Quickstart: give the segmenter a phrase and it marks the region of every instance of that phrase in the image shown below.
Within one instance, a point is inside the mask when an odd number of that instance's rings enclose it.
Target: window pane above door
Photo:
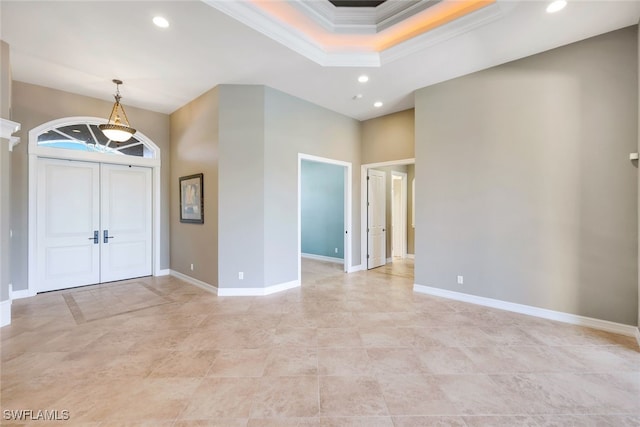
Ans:
[[[133,136],[127,141],[123,142],[110,141],[98,128],[98,123],[75,123],[61,126],[47,130],[38,135],[37,140],[38,145],[47,147],[80,151],[95,152],[107,154],[132,156],[148,158],[154,158],[153,150],[146,146],[144,142]]]

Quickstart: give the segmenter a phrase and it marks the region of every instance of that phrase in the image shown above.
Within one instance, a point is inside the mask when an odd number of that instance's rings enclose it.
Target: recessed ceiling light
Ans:
[[[362,75],[358,77],[358,81],[361,83],[365,83],[368,82],[369,78],[367,75]]]
[[[153,23],[157,26],[161,28],[167,28],[169,27],[169,23],[168,20],[163,17],[159,16],[157,16],[153,18]]]
[[[376,101],[373,105],[375,106],[373,107],[379,108],[383,106],[383,102],[379,101]]]
[[[567,1],[565,0],[556,0],[551,3],[547,6],[546,11],[548,13],[553,13],[557,12],[561,10],[567,5]]]

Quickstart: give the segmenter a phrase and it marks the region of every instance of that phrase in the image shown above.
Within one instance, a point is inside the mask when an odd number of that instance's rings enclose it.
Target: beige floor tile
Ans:
[[[497,414],[509,414],[512,406],[510,403],[511,396],[505,394],[497,384],[487,375],[478,374],[474,375],[460,374],[462,375],[437,375],[430,377],[438,388],[443,391],[446,398],[454,404],[455,413],[460,414],[475,414],[477,413],[490,415]]]
[[[465,353],[461,348],[457,347],[435,346],[428,346],[430,347],[421,348],[416,351],[418,357],[426,373],[437,374],[470,374],[478,371],[478,367],[474,363]]]
[[[173,351],[169,352],[164,352],[151,368],[148,376],[152,378],[173,377],[192,377],[196,378],[203,377],[208,373],[218,354],[218,351],[194,351],[188,352]]]
[[[317,328],[317,343],[318,347],[328,347],[332,348],[351,347],[363,347],[363,343],[357,328]]]
[[[419,374],[426,372],[426,370],[421,362],[417,351],[412,348],[368,348],[367,353],[373,373],[377,376],[386,375]]]
[[[462,417],[425,416],[403,416],[401,417],[393,417],[394,427],[467,427],[467,425]]]
[[[255,394],[258,388],[258,380],[253,378],[205,378],[200,384],[191,398],[187,408],[181,413],[179,418],[182,420],[194,419],[195,420],[203,419],[226,418],[249,418],[252,402]]]
[[[395,415],[446,415],[458,413],[457,408],[454,401],[448,397],[445,393],[439,386],[436,377],[425,375],[403,375],[401,376],[385,376],[378,379],[381,388],[390,414]]]
[[[246,427],[321,427],[320,419],[316,417],[308,418],[271,418],[273,419],[258,418],[250,419]]]
[[[340,266],[303,259],[302,287],[264,297],[219,297],[171,276],[146,278],[45,294],[14,301],[12,325],[0,329],[0,387],[2,409],[69,409],[73,422],[64,424],[92,427],[145,426],[248,426],[353,426],[379,427],[433,426],[536,426],[623,427],[640,425],[640,350],[634,338],[412,292],[413,261],[395,262],[382,268],[346,275]]]
[[[317,416],[319,412],[318,401],[318,380],[316,376],[308,377],[284,377],[262,378],[259,385],[258,391],[256,392],[251,410],[251,418],[282,418],[305,417],[313,417]]]
[[[394,427],[393,420],[389,417],[332,417],[334,418],[325,417],[321,419],[320,427]]]
[[[326,417],[345,416],[388,416],[388,411],[379,385],[375,378],[371,377],[320,377],[320,407],[321,415]]]
[[[276,330],[272,345],[286,347],[317,347],[318,342],[317,339],[317,328],[312,328],[296,327],[292,328],[288,327],[281,327]]]
[[[281,347],[274,347],[270,353],[265,366],[264,376],[296,376],[317,375],[318,371],[317,349],[313,348],[303,348],[295,347],[291,348]]]
[[[362,348],[322,348],[318,350],[318,374],[326,376],[370,376],[374,374],[369,357],[366,350]]]
[[[472,417],[463,417],[467,427],[536,427],[540,426],[539,422],[540,420],[534,417],[528,416],[474,416]]]
[[[263,349],[241,349],[237,350],[223,350],[219,351],[216,358],[207,375],[211,377],[261,377],[264,373],[266,361],[269,354],[269,350]]]
[[[171,426],[176,427],[247,427],[248,419],[221,418],[216,419],[206,420],[178,420]]]

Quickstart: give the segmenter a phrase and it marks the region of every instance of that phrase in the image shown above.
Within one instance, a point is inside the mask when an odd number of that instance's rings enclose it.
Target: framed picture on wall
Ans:
[[[180,194],[180,222],[185,223],[189,223],[204,224],[204,219],[203,178],[203,174],[201,173],[179,178]]]

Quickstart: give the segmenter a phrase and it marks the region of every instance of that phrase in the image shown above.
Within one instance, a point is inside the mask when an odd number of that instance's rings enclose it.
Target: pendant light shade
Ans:
[[[117,142],[124,142],[130,139],[136,131],[130,125],[124,108],[120,103],[121,96],[119,92],[119,85],[124,83],[120,80],[114,79],[113,82],[116,86],[116,92],[114,96],[116,101],[109,117],[108,123],[99,125],[98,127],[109,140]]]

